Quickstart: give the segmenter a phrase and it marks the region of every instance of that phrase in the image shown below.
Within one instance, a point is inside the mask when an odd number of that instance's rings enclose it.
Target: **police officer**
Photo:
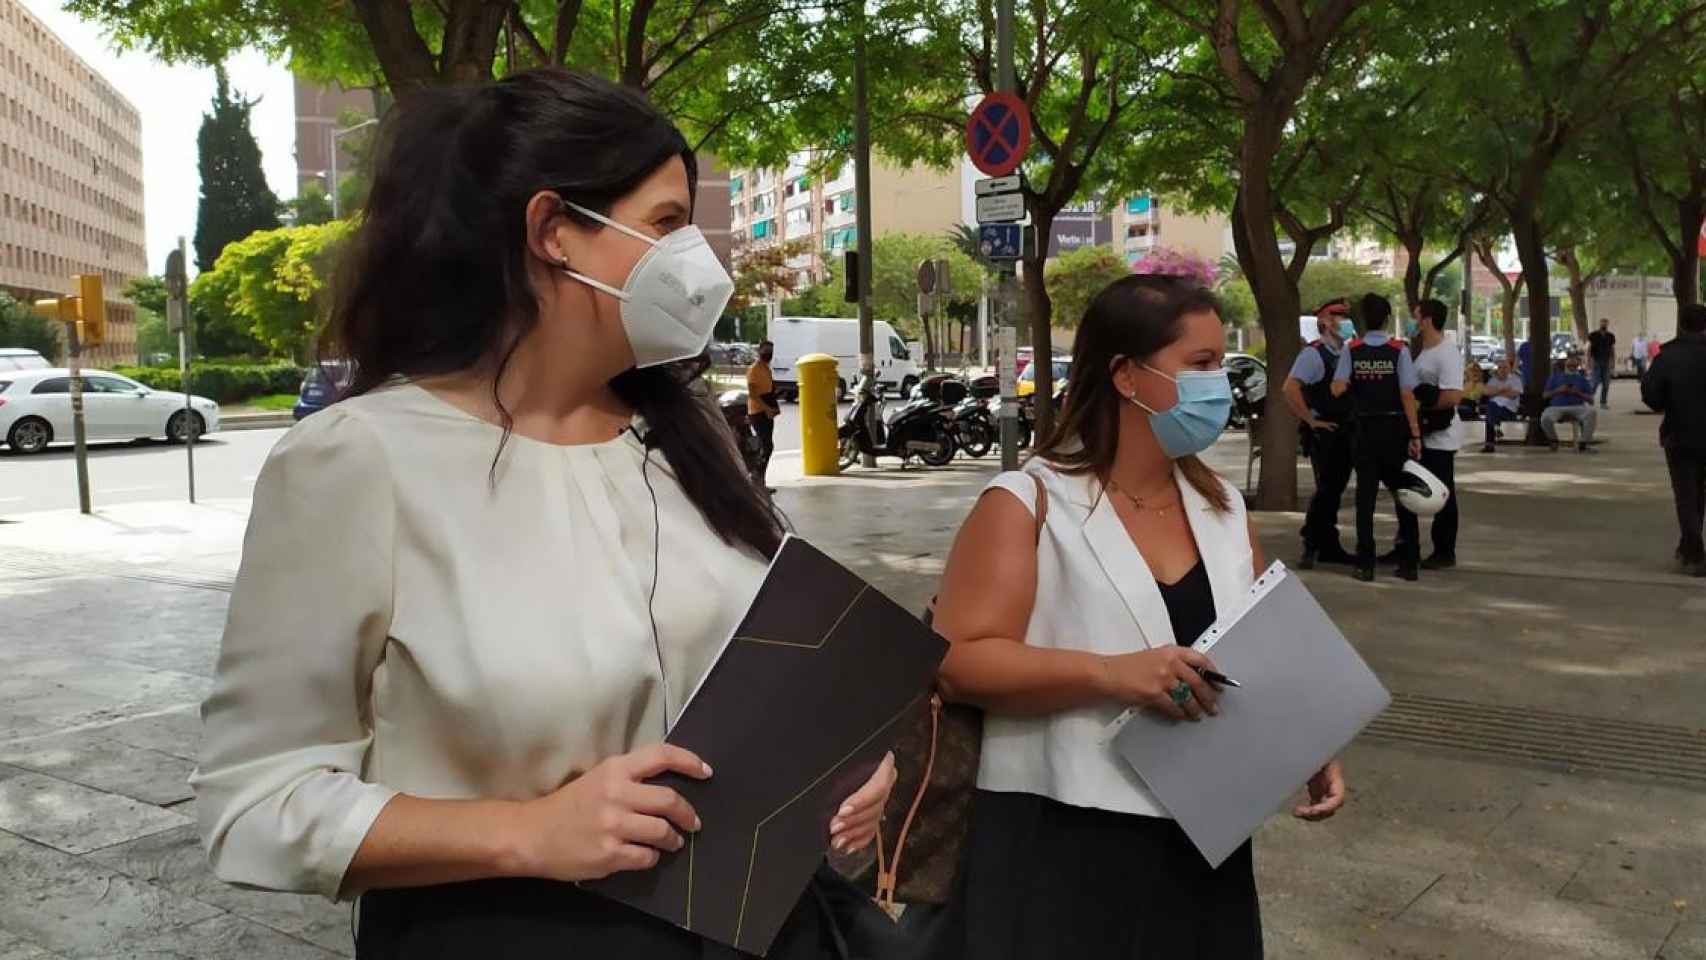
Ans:
[[[1391,303],[1384,297],[1370,292],[1361,299],[1360,312],[1366,334],[1350,341],[1340,355],[1331,390],[1334,397],[1350,396],[1358,436],[1355,450],[1357,551],[1355,576],[1359,581],[1372,582],[1375,578],[1375,553],[1373,516],[1380,484],[1396,494],[1406,459],[1420,459],[1422,436],[1419,427],[1417,402],[1413,393],[1418,381],[1411,357],[1405,343],[1384,333],[1393,313]],[[1417,544],[1402,544],[1397,573],[1401,580],[1417,580]]]
[[[1318,338],[1308,344],[1300,353],[1282,387],[1282,395],[1303,426],[1303,437],[1315,476],[1315,488],[1302,530],[1303,552],[1297,567],[1308,570],[1320,563],[1351,564],[1352,556],[1342,546],[1336,520],[1353,468],[1354,427],[1349,396],[1334,396],[1332,389],[1333,375],[1346,342],[1355,337],[1355,329],[1348,315],[1348,304],[1341,298],[1323,305],[1316,312]]]

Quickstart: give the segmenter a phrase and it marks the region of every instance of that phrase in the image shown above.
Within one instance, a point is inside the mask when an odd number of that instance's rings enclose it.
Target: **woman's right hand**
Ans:
[[[1187,647],[1172,646],[1106,657],[1103,662],[1103,682],[1109,695],[1120,702],[1138,705],[1178,720],[1200,721],[1204,714],[1216,715],[1218,695],[1212,684],[1202,678],[1193,667],[1215,671],[1213,663],[1206,657]],[[1181,681],[1188,685],[1193,694],[1181,705],[1172,700],[1172,693]]]
[[[682,834],[696,832],[701,822],[692,807],[673,789],[644,782],[664,772],[675,772],[697,780],[709,779],[712,771],[698,756],[678,746],[658,744],[606,759],[548,795],[522,804],[522,824],[528,876],[570,882],[603,878],[617,872],[648,869],[657,864],[662,852],[679,850],[685,843]]]

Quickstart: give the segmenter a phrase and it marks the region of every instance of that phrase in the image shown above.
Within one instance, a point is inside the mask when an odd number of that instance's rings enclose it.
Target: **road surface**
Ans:
[[[184,498],[188,494],[185,448],[160,441],[93,445],[90,449],[91,500],[94,506]],[[0,519],[30,512],[77,508],[75,464],[71,446],[55,446],[42,453],[26,457],[0,447]],[[285,429],[216,432],[196,444],[195,456],[198,499],[248,498],[263,462]],[[785,405],[775,433],[778,451],[798,450],[800,444],[797,406]]]

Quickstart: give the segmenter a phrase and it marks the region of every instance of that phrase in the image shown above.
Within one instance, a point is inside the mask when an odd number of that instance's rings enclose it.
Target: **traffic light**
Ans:
[[[105,342],[107,329],[103,277],[98,274],[78,274],[75,278],[78,294],[77,312],[84,324],[79,332],[84,346],[98,346]]]
[[[860,299],[860,265],[858,253],[854,250],[849,250],[844,252],[844,301],[848,303],[858,303]]]

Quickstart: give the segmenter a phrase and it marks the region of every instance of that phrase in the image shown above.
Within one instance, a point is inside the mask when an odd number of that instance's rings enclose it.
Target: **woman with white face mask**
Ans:
[[[1214,296],[1186,279],[1130,275],[1096,296],[1077,331],[1071,390],[1055,432],[1022,470],[997,476],[964,525],[951,553],[936,608],[935,627],[953,643],[938,680],[947,697],[984,708],[984,734],[961,888],[968,928],[967,956],[988,960],[1032,958],[1218,960],[1261,957],[1262,941],[1250,845],[1212,869],[1130,767],[1110,748],[1101,732],[1125,707],[1138,706],[1181,721],[1214,723],[1220,691],[1196,671],[1214,666],[1190,647],[1220,614],[1237,608],[1265,563],[1239,492],[1197,458],[1223,431],[1233,401],[1223,362],[1224,336]],[[1335,761],[1315,775],[1297,817],[1322,820],[1344,802],[1344,779]]]
[[[338,298],[322,353],[350,361],[355,377],[345,399],[296,427],[278,444],[259,479],[194,782],[203,834],[215,872],[233,884],[361,899],[358,958],[575,957],[689,958],[726,953],[689,933],[579,889],[574,882],[652,867],[702,824],[676,791],[646,782],[662,774],[715,778],[700,758],[660,741],[755,593],[783,531],[767,499],[751,482],[699,378],[704,348],[733,286],[692,221],[695,159],[679,132],[637,92],[565,70],[536,70],[489,85],[419,93],[389,118],[368,204],[342,263]],[[841,807],[824,845],[851,851],[871,841],[894,774],[888,762]],[[808,896],[784,929],[771,956],[822,956],[822,921]]]

